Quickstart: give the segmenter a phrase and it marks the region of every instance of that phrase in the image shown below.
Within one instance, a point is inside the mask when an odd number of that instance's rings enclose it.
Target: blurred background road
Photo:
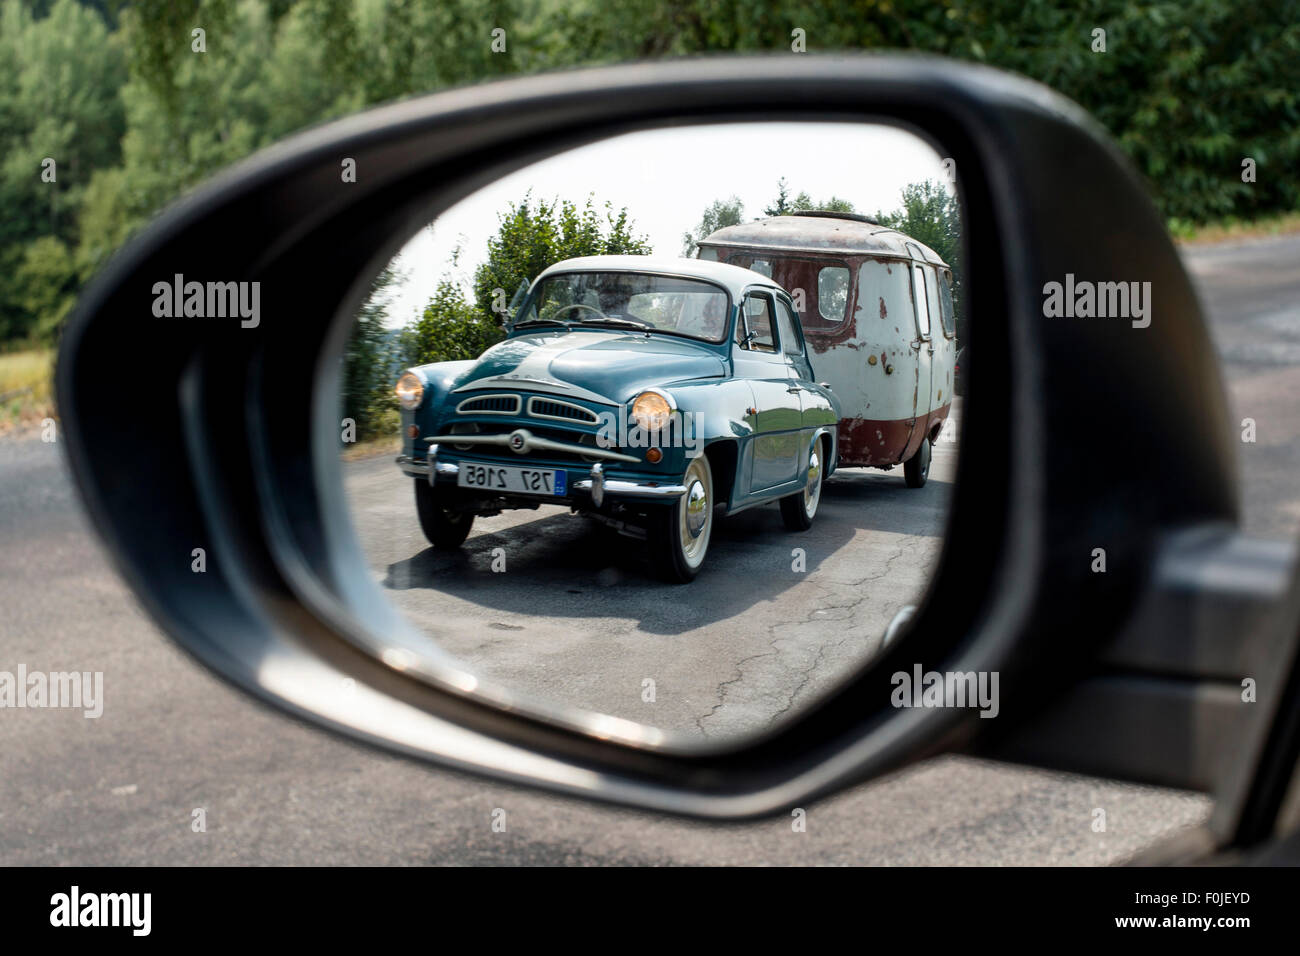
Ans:
[[[70,711],[0,709],[0,864],[194,864],[221,863],[416,864],[713,863],[1012,864],[1094,864],[1121,861],[1161,836],[1204,819],[1210,803],[1200,796],[951,757],[932,760],[809,807],[807,833],[793,833],[786,818],[735,825],[704,824],[579,803],[424,767],[366,750],[290,721],[227,688],[180,654],[149,622],[106,562],[72,490],[61,448],[33,438],[0,439],[0,669],[104,671],[104,716],[94,721]],[[1254,418],[1257,442],[1240,446],[1244,522],[1252,534],[1294,537],[1300,522],[1300,235],[1189,249],[1184,255],[1211,315],[1235,419]],[[1091,832],[1092,809],[1107,809],[1108,832]],[[507,810],[506,832],[490,828],[495,807]],[[193,810],[205,809],[207,832],[191,830]]]

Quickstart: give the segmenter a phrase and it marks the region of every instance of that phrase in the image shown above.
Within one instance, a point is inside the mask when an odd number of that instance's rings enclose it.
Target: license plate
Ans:
[[[460,462],[457,486],[493,491],[563,497],[567,494],[567,471],[542,469]]]

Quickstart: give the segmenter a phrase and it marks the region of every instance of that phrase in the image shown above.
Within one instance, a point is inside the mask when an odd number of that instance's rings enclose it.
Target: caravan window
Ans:
[[[939,302],[941,319],[945,335],[951,337],[955,330],[955,313],[952,292],[952,277],[950,272],[944,271],[940,273],[939,292]]]
[[[917,264],[912,268],[913,284],[913,293],[916,321],[920,338],[927,340],[930,336],[930,310],[927,296],[924,266]]]
[[[761,258],[746,254],[730,258],[729,262],[760,273],[772,279],[791,294],[798,309],[802,329],[806,332],[827,332],[839,329],[849,318],[851,282],[851,272],[842,262],[834,260],[817,260],[779,256],[771,254]]]

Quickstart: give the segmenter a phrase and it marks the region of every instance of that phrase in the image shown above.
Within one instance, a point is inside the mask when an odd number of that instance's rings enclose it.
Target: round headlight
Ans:
[[[652,391],[646,391],[639,394],[632,404],[631,415],[635,423],[644,430],[661,430],[667,427],[673,412],[672,406],[662,394]]]
[[[420,404],[424,393],[424,385],[418,376],[408,370],[398,380],[395,387],[395,392],[401,406],[408,410],[413,410]]]

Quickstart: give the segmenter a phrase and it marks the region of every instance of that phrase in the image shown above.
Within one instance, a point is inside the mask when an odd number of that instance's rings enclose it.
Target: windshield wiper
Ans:
[[[572,323],[556,319],[534,319],[515,323],[511,328],[516,329],[533,326],[554,326],[568,328]]]
[[[648,323],[637,320],[625,318],[605,317],[579,320],[578,325],[606,325],[630,328],[647,331],[651,331],[656,328]]]

